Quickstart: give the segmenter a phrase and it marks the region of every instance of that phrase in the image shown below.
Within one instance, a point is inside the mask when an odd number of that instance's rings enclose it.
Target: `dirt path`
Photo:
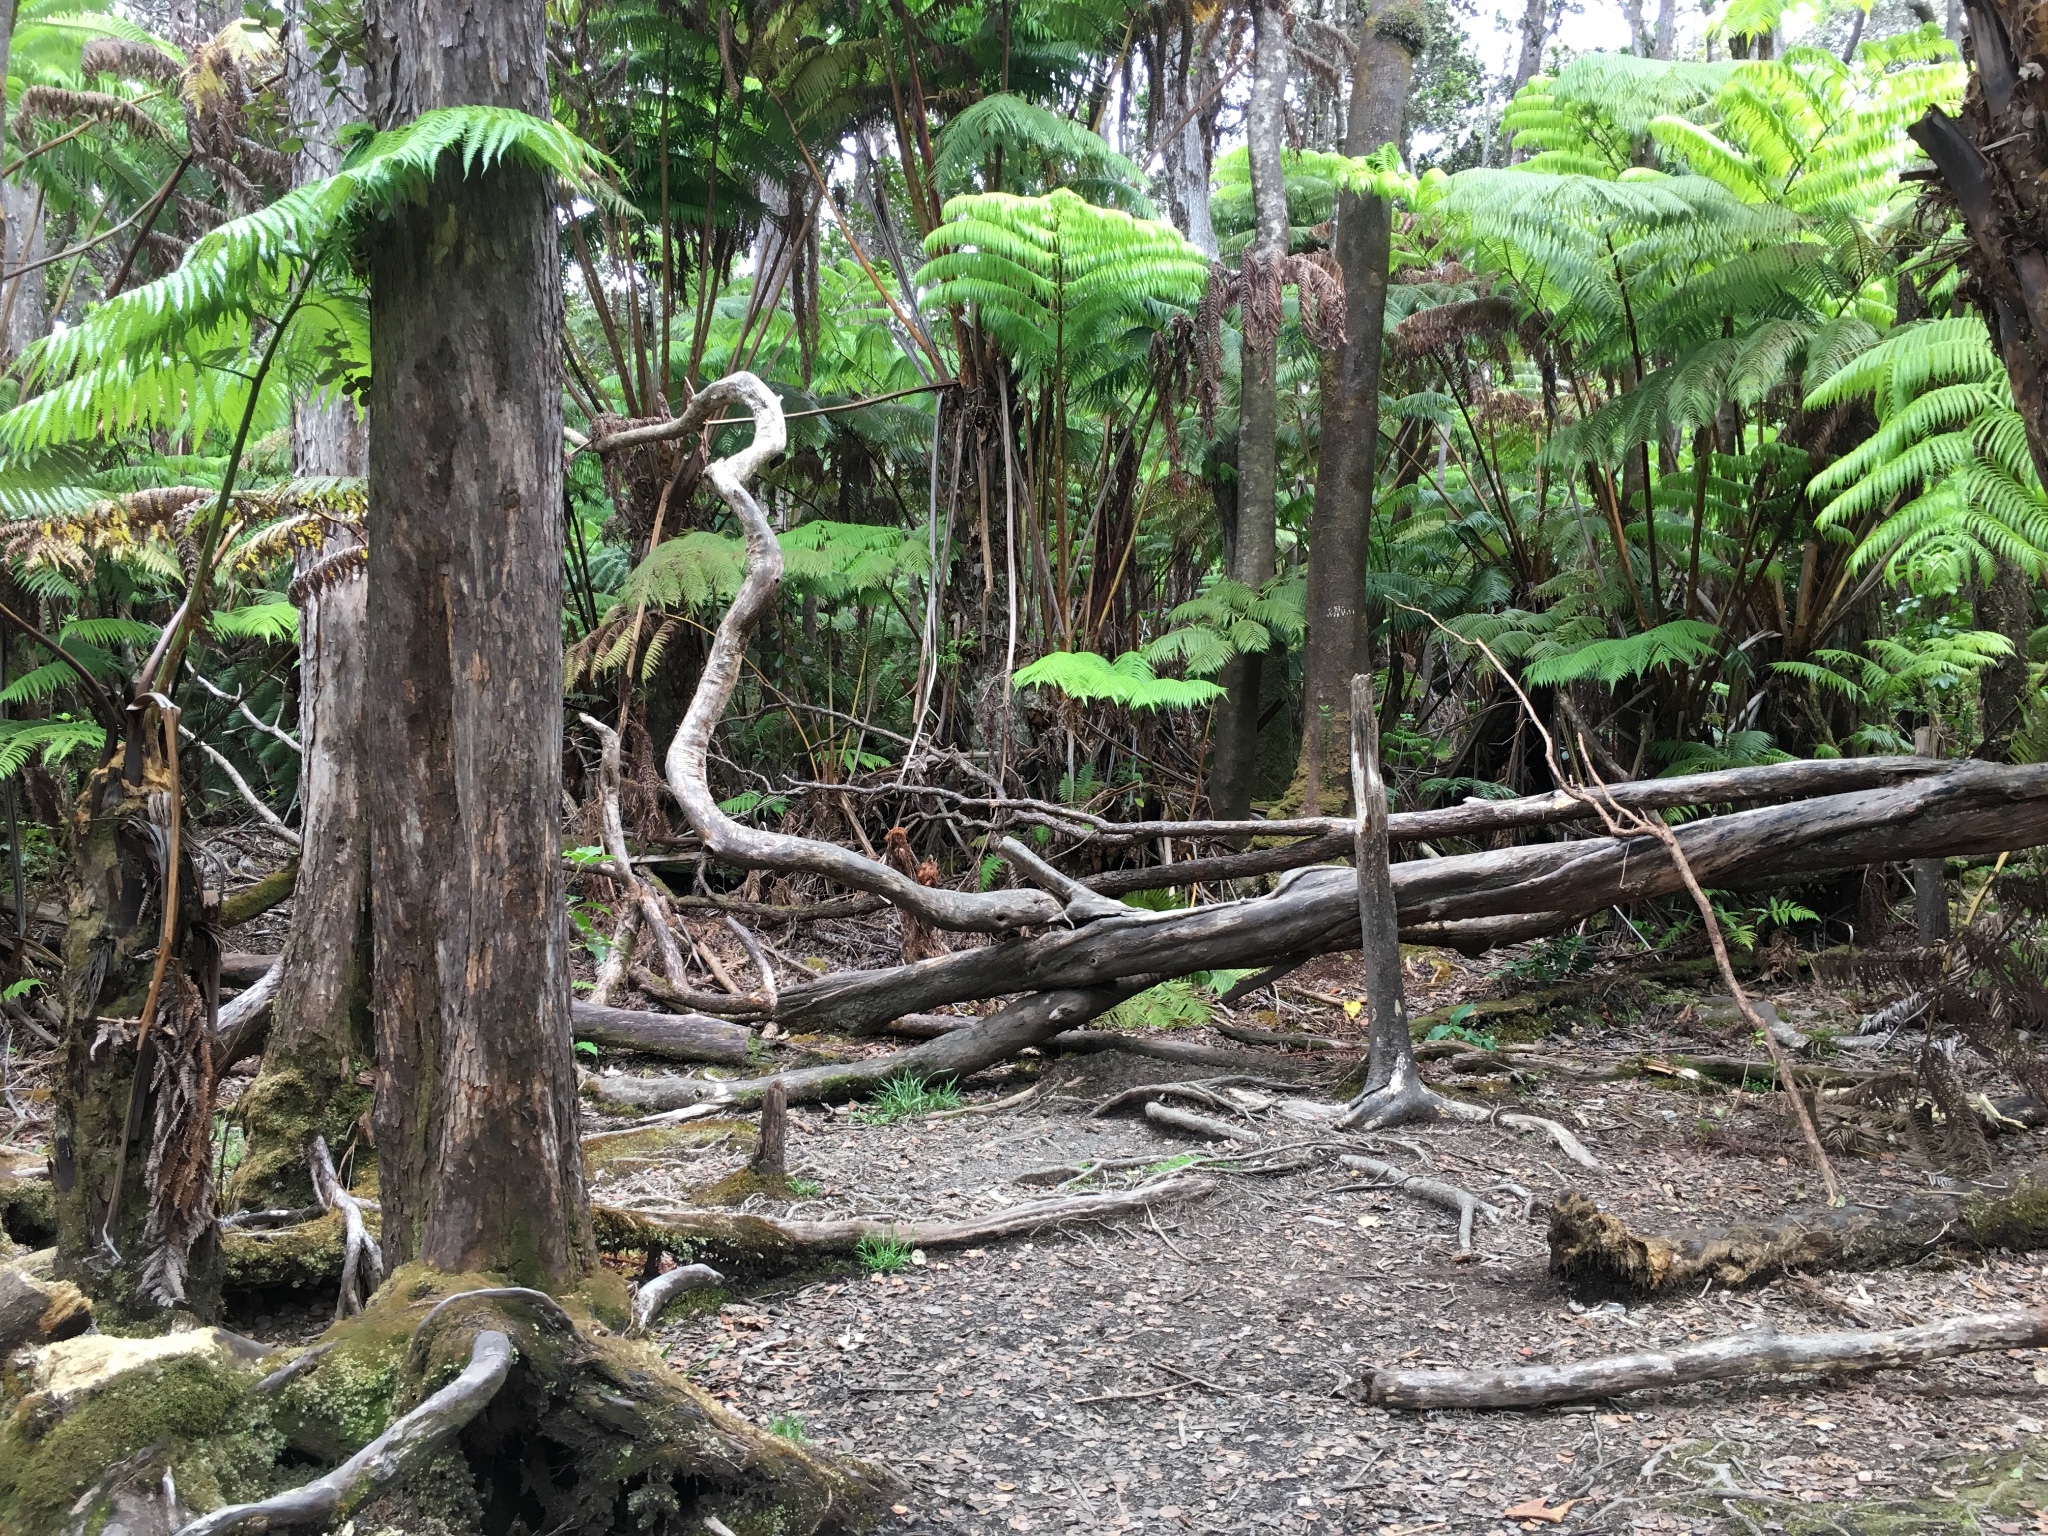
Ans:
[[[904,1526],[974,1532],[1081,1530],[1365,1532],[1402,1536],[1441,1531],[2048,1532],[2048,1365],[2030,1351],[1831,1382],[1760,1382],[1646,1393],[1594,1411],[1395,1414],[1359,1402],[1358,1380],[1373,1362],[1475,1364],[1585,1356],[1743,1329],[1887,1327],[2048,1299],[2047,1270],[1998,1255],[1651,1305],[1579,1307],[1548,1279],[1540,1203],[1575,1189],[1634,1220],[1674,1224],[1786,1209],[1814,1192],[1770,1100],[1629,1082],[1535,1089],[1528,1106],[1567,1118],[1603,1161],[1597,1174],[1568,1163],[1547,1142],[1492,1127],[1422,1128],[1379,1143],[1379,1153],[1475,1191],[1511,1179],[1540,1202],[1532,1222],[1509,1196],[1510,1219],[1478,1230],[1476,1257],[1457,1259],[1455,1217],[1326,1164],[1278,1176],[1227,1176],[1213,1198],[1138,1221],[965,1252],[933,1252],[892,1277],[848,1272],[739,1294],[663,1330],[666,1356],[745,1414],[899,1470]],[[939,1216],[984,1212],[1040,1194],[1019,1173],[1093,1158],[1164,1159],[1208,1147],[1133,1118],[1086,1119],[1088,1109],[1131,1082],[1214,1075],[1117,1054],[1053,1063],[1038,1100],[1002,1115],[870,1125],[843,1113],[794,1116],[791,1170],[820,1188],[794,1211]],[[601,1193],[657,1203],[738,1163],[730,1148],[671,1169],[638,1167]],[[1680,1001],[1631,1012],[1628,1025],[1590,1024],[1606,1048],[1678,1043],[1702,1010]],[[1897,1155],[1841,1161],[1852,1199],[1924,1184],[1929,1175]],[[970,1099],[993,1100],[1016,1087],[998,1082]],[[2015,1162],[2038,1153],[2002,1143]]]

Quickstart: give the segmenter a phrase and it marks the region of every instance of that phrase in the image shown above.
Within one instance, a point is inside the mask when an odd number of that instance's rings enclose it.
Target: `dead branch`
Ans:
[[[596,1006],[609,1006],[618,987],[628,978],[628,972],[638,940],[641,912],[638,903],[629,902],[620,910],[612,936],[591,988],[585,1000]]]
[[[1472,1253],[1472,1235],[1475,1215],[1482,1216],[1492,1225],[1497,1225],[1503,1214],[1501,1210],[1456,1186],[1413,1174],[1398,1165],[1353,1154],[1340,1154],[1337,1160],[1343,1166],[1369,1174],[1380,1182],[1375,1187],[1406,1193],[1455,1211],[1459,1216],[1458,1254]]]
[[[677,1266],[642,1285],[636,1293],[633,1302],[633,1330],[643,1335],[677,1296],[695,1290],[712,1288],[724,1283],[725,1278],[719,1271],[706,1264],[686,1264]]]
[[[1794,1210],[1775,1220],[1668,1233],[1639,1233],[1589,1200],[1569,1193],[1553,1204],[1549,1235],[1551,1273],[1588,1294],[1653,1295],[1709,1283],[1733,1290],[1788,1273],[1869,1268],[1917,1260],[1947,1244],[2029,1251],[2048,1246],[2048,1165],[2024,1171],[2011,1184],[1915,1191],[1886,1206],[1825,1206]]]
[[[1233,1124],[1154,1100],[1145,1104],[1144,1111],[1146,1119],[1213,1140],[1227,1140],[1254,1145],[1262,1145],[1265,1137],[1247,1126]]]
[[[1060,902],[1037,890],[960,892],[925,886],[885,864],[828,843],[744,826],[721,811],[707,781],[709,742],[738,682],[748,638],[780,588],[784,560],[773,529],[745,485],[757,472],[782,454],[785,444],[784,416],[779,399],[752,373],[736,373],[706,387],[689,404],[676,430],[686,436],[730,404],[750,412],[756,425],[752,441],[732,456],[711,463],[704,473],[743,527],[746,547],[745,577],[715,636],[689,707],[666,756],[666,776],[688,820],[712,855],[737,866],[813,874],[883,897],[936,927],[968,931],[999,932],[1050,924],[1063,916]]]
[[[1347,1050],[1356,1049],[1350,1043],[1327,1037],[1298,1032],[1274,1031],[1220,1021],[1211,1024],[1217,1033],[1240,1043],[1316,1051]]]
[[[1274,895],[1166,913],[1135,913],[970,949],[914,966],[837,973],[783,989],[777,1020],[785,1030],[863,1027],[973,999],[1097,985],[1139,973],[1169,976],[1357,948],[1359,927],[1355,874],[1348,869],[1308,869]],[[1942,770],[1887,788],[1695,819],[1674,832],[1697,878],[1724,888],[1764,885],[1797,875],[1918,856],[1988,853],[2034,844],[2048,825],[2048,765],[2017,767],[1953,761]],[[1404,934],[1421,924],[1534,912],[1576,917],[1683,889],[1683,882],[1654,837],[1608,836],[1394,864],[1390,873]]]
[[[854,1098],[899,1075],[942,1081],[961,1078],[994,1065],[1028,1047],[1041,1045],[1068,1025],[1085,1023],[1153,982],[1148,978],[1138,978],[1101,988],[1038,993],[1016,1000],[996,1013],[904,1050],[856,1061],[796,1069],[767,1077],[732,1082],[693,1077],[639,1078],[621,1076],[594,1079],[589,1090],[603,1100],[632,1109],[657,1110],[708,1102],[747,1106],[758,1103],[771,1080],[784,1083],[791,1104]]]
[[[602,1244],[611,1249],[661,1248],[669,1252],[726,1254],[753,1267],[854,1250],[863,1239],[891,1239],[922,1248],[971,1246],[1074,1222],[1102,1220],[1148,1210],[1157,1205],[1200,1198],[1214,1191],[1215,1181],[1204,1176],[1179,1174],[1128,1190],[1033,1201],[987,1216],[958,1221],[906,1222],[866,1216],[828,1221],[804,1221],[722,1209],[651,1211],[598,1207],[592,1213]]]
[[[506,1333],[487,1329],[477,1333],[468,1364],[459,1376],[393,1424],[335,1470],[307,1484],[256,1503],[226,1506],[184,1525],[177,1536],[219,1536],[240,1529],[265,1530],[327,1524],[346,1501],[358,1502],[369,1493],[398,1481],[432,1457],[484,1409],[504,1383],[515,1355]]]
[[[1993,1349],[2037,1347],[2048,1341],[2048,1308],[1957,1317],[1918,1327],[1884,1331],[1861,1330],[1799,1336],[1744,1333],[1651,1351],[1560,1364],[1482,1369],[1391,1368],[1374,1371],[1369,1388],[1371,1402],[1410,1409],[1528,1407],[1612,1396],[1629,1391],[1765,1373],[1801,1373],[1850,1368],[1900,1368]]]
[[[684,1060],[726,1064],[746,1063],[754,1033],[745,1026],[700,1014],[662,1014],[610,1007],[579,999],[572,1003],[572,1022],[575,1038],[603,1046]]]
[[[655,942],[669,981],[678,988],[686,984],[687,970],[683,957],[653,889],[634,872],[624,833],[620,797],[621,766],[621,735],[587,713],[579,713],[579,719],[599,737],[601,745],[599,782],[602,835],[611,866],[610,875],[622,888],[628,900],[639,908],[642,925]]]
[[[739,993],[737,988],[730,994],[700,991],[692,988],[678,987],[641,965],[629,965],[628,973],[635,986],[655,998],[685,1011],[741,1017],[757,1017],[766,1011],[764,999]]]
[[[337,1320],[359,1313],[368,1297],[373,1294],[384,1278],[384,1261],[380,1243],[368,1230],[361,1203],[340,1184],[324,1137],[316,1134],[309,1145],[307,1159],[316,1195],[325,1209],[342,1213],[344,1230],[344,1255],[335,1314]]]

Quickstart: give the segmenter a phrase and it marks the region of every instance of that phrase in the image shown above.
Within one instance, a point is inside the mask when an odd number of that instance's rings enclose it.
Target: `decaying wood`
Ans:
[[[1484,1217],[1491,1225],[1498,1225],[1503,1213],[1499,1208],[1454,1185],[1412,1173],[1398,1165],[1354,1154],[1341,1154],[1338,1159],[1340,1165],[1371,1175],[1378,1182],[1371,1186],[1410,1194],[1456,1212],[1459,1218],[1458,1253],[1468,1255],[1472,1250],[1472,1237],[1475,1215]]]
[[[787,1084],[779,1079],[770,1080],[762,1095],[760,1127],[756,1151],[750,1161],[750,1171],[759,1176],[779,1178],[786,1176],[788,1112]]]
[[[290,899],[294,891],[300,868],[299,861],[294,859],[252,885],[225,897],[221,904],[217,925],[223,929],[229,929],[248,922]]]
[[[468,1365],[455,1379],[397,1421],[339,1467],[312,1482],[256,1503],[225,1506],[185,1525],[177,1536],[221,1536],[236,1530],[264,1531],[327,1524],[346,1500],[357,1503],[371,1491],[395,1483],[428,1460],[483,1410],[506,1380],[515,1355],[507,1334],[486,1328],[476,1335]]]
[[[1626,1222],[1581,1196],[1567,1194],[1553,1204],[1549,1236],[1551,1272],[1566,1284],[1591,1294],[1647,1295],[1711,1284],[1731,1289],[1758,1283],[1789,1272],[1868,1268],[1911,1261],[1947,1244],[2029,1251],[2048,1245],[2048,1166],[2036,1166],[2007,1185],[1916,1191],[1887,1206],[1822,1206],[1792,1211],[1776,1220],[1662,1234],[1633,1232]]]
[[[1241,1068],[1272,1064],[1271,1059],[1247,1052],[1227,1050],[1191,1042],[1112,1030],[1073,1029],[1055,1036],[1045,1044],[1051,1049],[1074,1054],[1114,1051],[1182,1064]]]
[[[361,1204],[340,1182],[324,1137],[316,1135],[309,1144],[307,1158],[315,1191],[324,1208],[342,1213],[344,1230],[344,1254],[335,1319],[356,1315],[382,1282],[385,1273],[381,1244],[368,1230]]]
[[[832,1254],[851,1253],[863,1239],[893,1239],[921,1248],[971,1246],[1074,1222],[1103,1220],[1205,1196],[1216,1188],[1214,1180],[1198,1175],[1178,1174],[1127,1190],[1027,1202],[987,1216],[958,1221],[916,1222],[863,1217],[826,1221],[805,1221],[723,1209],[652,1211],[599,1207],[592,1213],[602,1246],[614,1249],[660,1249],[680,1255],[722,1256],[735,1264],[754,1269]]]
[[[1346,1042],[1327,1037],[1298,1032],[1277,1031],[1239,1025],[1218,1020],[1212,1026],[1218,1034],[1241,1043],[1317,1051],[1346,1050],[1355,1048]]]
[[[752,373],[735,373],[699,391],[680,418],[691,430],[732,405],[751,413],[755,428],[752,440],[735,454],[710,464],[704,474],[732,510],[743,531],[746,549],[744,580],[717,631],[686,714],[666,755],[665,774],[689,823],[712,855],[736,866],[818,875],[850,888],[879,895],[935,927],[957,930],[999,932],[1051,923],[1062,917],[1062,903],[1040,890],[957,892],[926,886],[879,861],[829,843],[745,826],[721,811],[706,779],[710,739],[738,683],[749,635],[775,600],[783,574],[783,556],[773,529],[745,485],[784,451],[786,432],[781,401]]]
[[[628,974],[635,985],[652,997],[685,1011],[735,1017],[755,1017],[768,1010],[764,999],[735,991],[731,993],[709,992],[675,985],[643,965],[633,964],[628,967]]]
[[[1744,1333],[1649,1351],[1558,1364],[1480,1369],[1391,1368],[1374,1371],[1369,1388],[1370,1401],[1384,1406],[1415,1409],[1529,1407],[1607,1397],[1630,1391],[1759,1374],[1907,1367],[1964,1354],[2007,1348],[2034,1348],[2048,1342],[2048,1308],[1957,1317],[1922,1326],[1884,1331],[1864,1330],[1797,1336],[1768,1333]]]
[[[690,1291],[715,1287],[723,1284],[725,1278],[719,1271],[706,1264],[682,1264],[669,1270],[642,1285],[635,1294],[633,1305],[633,1325],[635,1332],[644,1334],[673,1300]]]
[[[14,1269],[0,1270],[0,1361],[23,1346],[38,1346],[76,1336],[93,1328],[95,1319],[89,1299],[69,1281],[44,1282]]]

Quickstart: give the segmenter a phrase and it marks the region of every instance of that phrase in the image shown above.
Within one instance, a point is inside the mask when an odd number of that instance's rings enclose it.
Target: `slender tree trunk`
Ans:
[[[1161,68],[1169,75],[1161,146],[1166,211],[1170,220],[1197,249],[1214,261],[1219,251],[1210,213],[1210,187],[1216,118],[1221,102],[1218,87],[1221,68],[1216,56],[1224,13],[1220,12],[1206,26],[1195,23],[1190,16],[1169,43]]]
[[[1311,524],[1307,581],[1308,632],[1304,660],[1304,724],[1295,798],[1306,814],[1335,814],[1348,800],[1349,695],[1352,675],[1371,670],[1370,626],[1363,610],[1379,430],[1379,389],[1391,243],[1391,209],[1382,199],[1340,193],[1333,245],[1343,276],[1346,300],[1345,342],[1324,368],[1318,472]],[[1344,152],[1358,157],[1405,138],[1406,102],[1424,16],[1415,0],[1393,0],[1363,18]]]
[[[1257,233],[1244,264],[1237,495],[1230,578],[1255,590],[1275,574],[1277,490],[1277,319],[1280,265],[1287,254],[1287,214],[1280,159],[1282,120],[1289,65],[1284,12],[1274,0],[1261,0],[1254,13],[1254,76],[1246,122]],[[1210,789],[1212,815],[1237,820],[1248,813],[1255,771],[1263,668],[1258,653],[1240,653],[1219,677],[1228,691],[1217,710],[1215,760]]]
[[[299,558],[300,615],[301,865],[261,1074],[238,1106],[249,1143],[231,1192],[235,1203],[251,1206],[305,1205],[314,1198],[304,1152],[313,1135],[322,1135],[340,1157],[370,1097],[354,1081],[375,1055],[369,1015],[371,969],[367,742],[363,683],[367,594],[357,535],[337,532]],[[338,133],[351,119],[346,97],[361,95],[361,71],[350,69],[340,91],[330,90],[319,77],[300,25],[292,24],[285,36],[287,102],[303,140],[296,175],[301,184],[330,175],[339,165]],[[331,398],[299,404],[292,422],[293,463],[300,476],[363,477],[369,468],[367,427],[353,401]]]
[[[371,845],[379,1067],[375,1118],[386,1256],[451,1271],[489,1270],[558,1285],[579,1273],[592,1242],[580,1167],[559,850],[562,560],[561,286],[551,185],[540,172],[508,162],[468,175],[449,157],[425,198],[401,208],[368,232],[372,348],[368,650]],[[476,103],[548,113],[544,8],[537,0],[473,7],[456,0],[373,0],[368,9],[368,95],[374,119],[387,127],[439,106]]]
[[[2001,564],[1994,578],[1977,593],[1974,600],[1976,627],[2003,635],[2013,646],[2013,653],[1979,673],[1981,715],[1979,756],[1996,761],[2009,760],[2013,736],[2024,723],[2033,670],[2028,658],[2029,642],[2035,626],[2035,584],[2015,568]]]
[[[1655,29],[1651,39],[1651,58],[1667,61],[1674,59],[1677,39],[1676,14],[1676,0],[1659,0],[1659,4]]]

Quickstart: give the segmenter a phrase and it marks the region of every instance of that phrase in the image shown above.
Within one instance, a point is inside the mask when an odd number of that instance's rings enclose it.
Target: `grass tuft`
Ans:
[[[885,1081],[867,1103],[854,1111],[854,1119],[863,1124],[884,1125],[942,1110],[957,1108],[961,1102],[959,1086],[953,1082],[934,1083],[906,1074]]]
[[[908,1241],[897,1237],[868,1234],[860,1238],[855,1249],[855,1256],[868,1272],[878,1274],[894,1274],[909,1266],[912,1259],[913,1247]]]

